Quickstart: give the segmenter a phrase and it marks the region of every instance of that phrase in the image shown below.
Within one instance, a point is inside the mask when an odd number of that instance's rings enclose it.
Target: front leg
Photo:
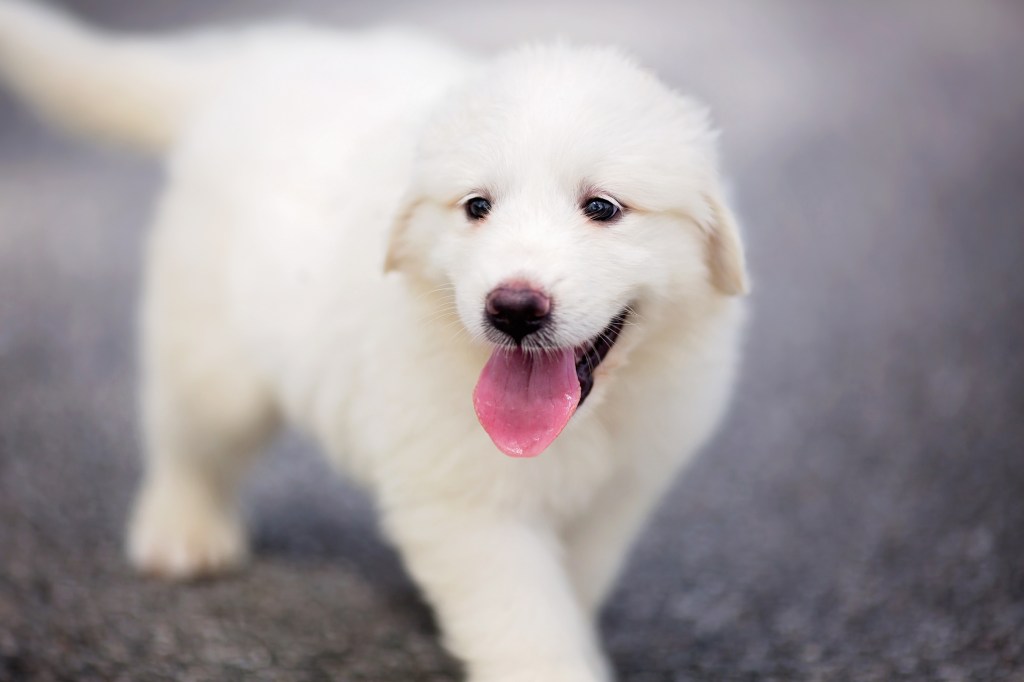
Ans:
[[[393,511],[384,519],[390,535],[400,548],[405,564],[437,612],[448,648],[466,664],[470,682],[603,682],[611,678],[598,646],[592,622],[579,605],[562,561],[562,547],[552,531],[543,524],[476,508],[436,505]]]
[[[642,529],[648,516],[672,479],[672,475],[643,475],[636,471],[629,471],[617,476],[596,497],[587,510],[567,530],[565,537],[568,567],[580,601],[587,613],[594,616],[605,600],[621,570],[636,537]]]

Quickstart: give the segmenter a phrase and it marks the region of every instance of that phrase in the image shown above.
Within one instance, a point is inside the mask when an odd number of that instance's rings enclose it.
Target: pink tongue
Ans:
[[[533,457],[545,450],[563,429],[575,411],[582,393],[575,369],[575,353],[570,349],[534,355],[518,350],[496,349],[483,369],[473,395],[475,410],[481,424],[498,448],[507,455],[515,457]]]

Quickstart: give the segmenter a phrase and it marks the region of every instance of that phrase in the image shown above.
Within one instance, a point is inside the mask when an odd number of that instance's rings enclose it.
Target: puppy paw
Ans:
[[[137,570],[144,574],[170,580],[188,580],[217,575],[235,570],[245,563],[248,553],[245,529],[237,513],[225,511],[224,506],[192,490],[166,486],[145,489],[137,504],[129,531],[128,546],[129,560]]]

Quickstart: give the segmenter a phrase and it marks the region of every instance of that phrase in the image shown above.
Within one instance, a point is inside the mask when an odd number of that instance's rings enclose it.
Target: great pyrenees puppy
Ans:
[[[474,682],[591,682],[612,677],[595,634],[594,617],[643,521],[679,468],[710,435],[725,407],[733,380],[747,279],[740,235],[725,201],[707,112],[613,49],[529,46],[484,62],[411,33],[381,31],[355,35],[287,25],[239,31],[148,38],[104,35],[34,4],[0,0],[0,70],[11,88],[60,125],[166,156],[168,182],[150,235],[141,318],[146,471],[130,526],[127,553],[141,572],[188,579],[234,568],[246,559],[246,534],[235,502],[239,480],[251,458],[283,419],[314,436],[339,467],[373,491],[384,529],[440,619],[446,643]]]

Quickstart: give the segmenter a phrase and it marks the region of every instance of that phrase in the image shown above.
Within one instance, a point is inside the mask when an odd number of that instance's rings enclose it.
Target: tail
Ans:
[[[0,0],[0,78],[54,123],[69,130],[136,147],[156,153],[168,147],[198,105],[205,100],[228,66],[222,51],[200,38],[150,38],[111,36],[85,26],[71,18],[26,0]]]

